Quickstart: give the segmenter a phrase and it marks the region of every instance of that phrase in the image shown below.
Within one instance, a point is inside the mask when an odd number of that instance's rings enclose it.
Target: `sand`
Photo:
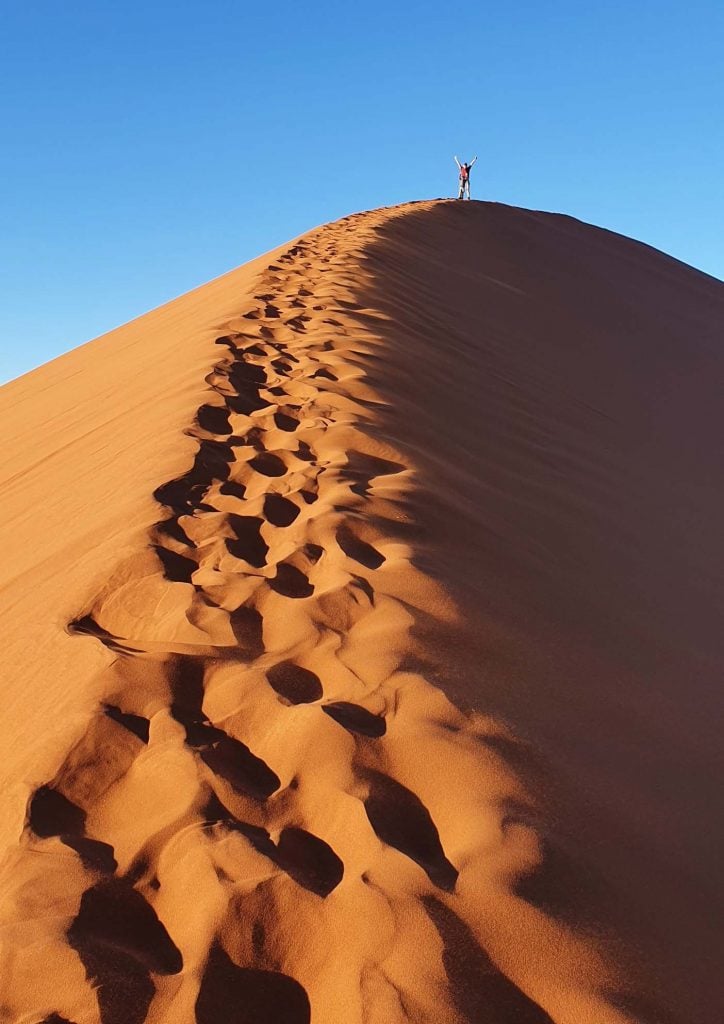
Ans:
[[[490,204],[437,201],[360,214],[325,226],[21,378],[0,390],[5,540],[1,575],[4,646],[0,1021],[88,1024],[403,1024],[710,1024],[724,1005],[716,955],[722,944],[721,851],[722,486],[720,464],[723,285],[639,243],[566,218]]]

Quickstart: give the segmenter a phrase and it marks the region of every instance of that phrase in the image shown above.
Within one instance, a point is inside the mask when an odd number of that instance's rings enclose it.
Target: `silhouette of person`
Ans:
[[[461,164],[456,155],[454,158],[459,170],[459,188],[458,199],[464,199],[467,192],[467,200],[471,199],[470,190],[470,174],[473,166],[477,160],[476,155],[471,162]]]

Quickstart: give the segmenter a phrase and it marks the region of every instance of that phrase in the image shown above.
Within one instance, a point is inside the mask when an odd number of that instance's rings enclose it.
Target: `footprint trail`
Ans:
[[[10,985],[4,996],[12,1020],[115,1024],[252,1024],[391,1024],[471,1021],[625,1022],[600,994],[612,977],[597,948],[515,895],[515,883],[539,865],[542,847],[534,798],[499,750],[517,743],[497,721],[457,710],[432,683],[436,653],[415,626],[454,631],[456,610],[437,584],[418,570],[408,538],[415,507],[415,472],[408,455],[374,429],[380,402],[364,370],[378,346],[374,310],[361,309],[355,298],[367,273],[365,250],[388,211],[346,218],[307,236],[261,273],[253,300],[218,332],[218,359],[206,377],[208,392],[189,430],[199,444],[189,470],[155,489],[160,515],[144,549],[125,559],[69,627],[78,642],[107,648],[103,703],[55,776],[29,796],[26,831],[18,850],[10,920],[19,941],[23,920],[40,916],[48,883],[65,895],[47,916],[44,945],[15,943],[14,969],[20,979],[33,974],[32,1005]],[[552,1000],[542,975],[566,977],[569,995]],[[557,936],[555,963],[535,947],[535,935]]]

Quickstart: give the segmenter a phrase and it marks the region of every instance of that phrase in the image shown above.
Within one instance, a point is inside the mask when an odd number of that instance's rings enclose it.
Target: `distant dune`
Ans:
[[[646,246],[568,218],[491,204],[436,201],[359,214],[315,231],[1,388],[4,545],[0,580],[3,614],[0,1022],[42,1024],[715,1024],[724,1007],[719,955],[724,943],[722,768],[723,581],[724,285]]]

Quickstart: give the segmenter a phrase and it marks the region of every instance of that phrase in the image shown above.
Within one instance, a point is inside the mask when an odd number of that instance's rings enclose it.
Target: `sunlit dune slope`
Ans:
[[[356,215],[315,231],[10,384],[0,391],[5,539],[1,583],[4,620],[1,1020],[31,1024],[404,1024],[711,1024],[723,1003],[716,954],[722,943],[721,852],[722,486],[720,469],[723,285],[643,245],[563,217],[488,204],[439,201]]]

